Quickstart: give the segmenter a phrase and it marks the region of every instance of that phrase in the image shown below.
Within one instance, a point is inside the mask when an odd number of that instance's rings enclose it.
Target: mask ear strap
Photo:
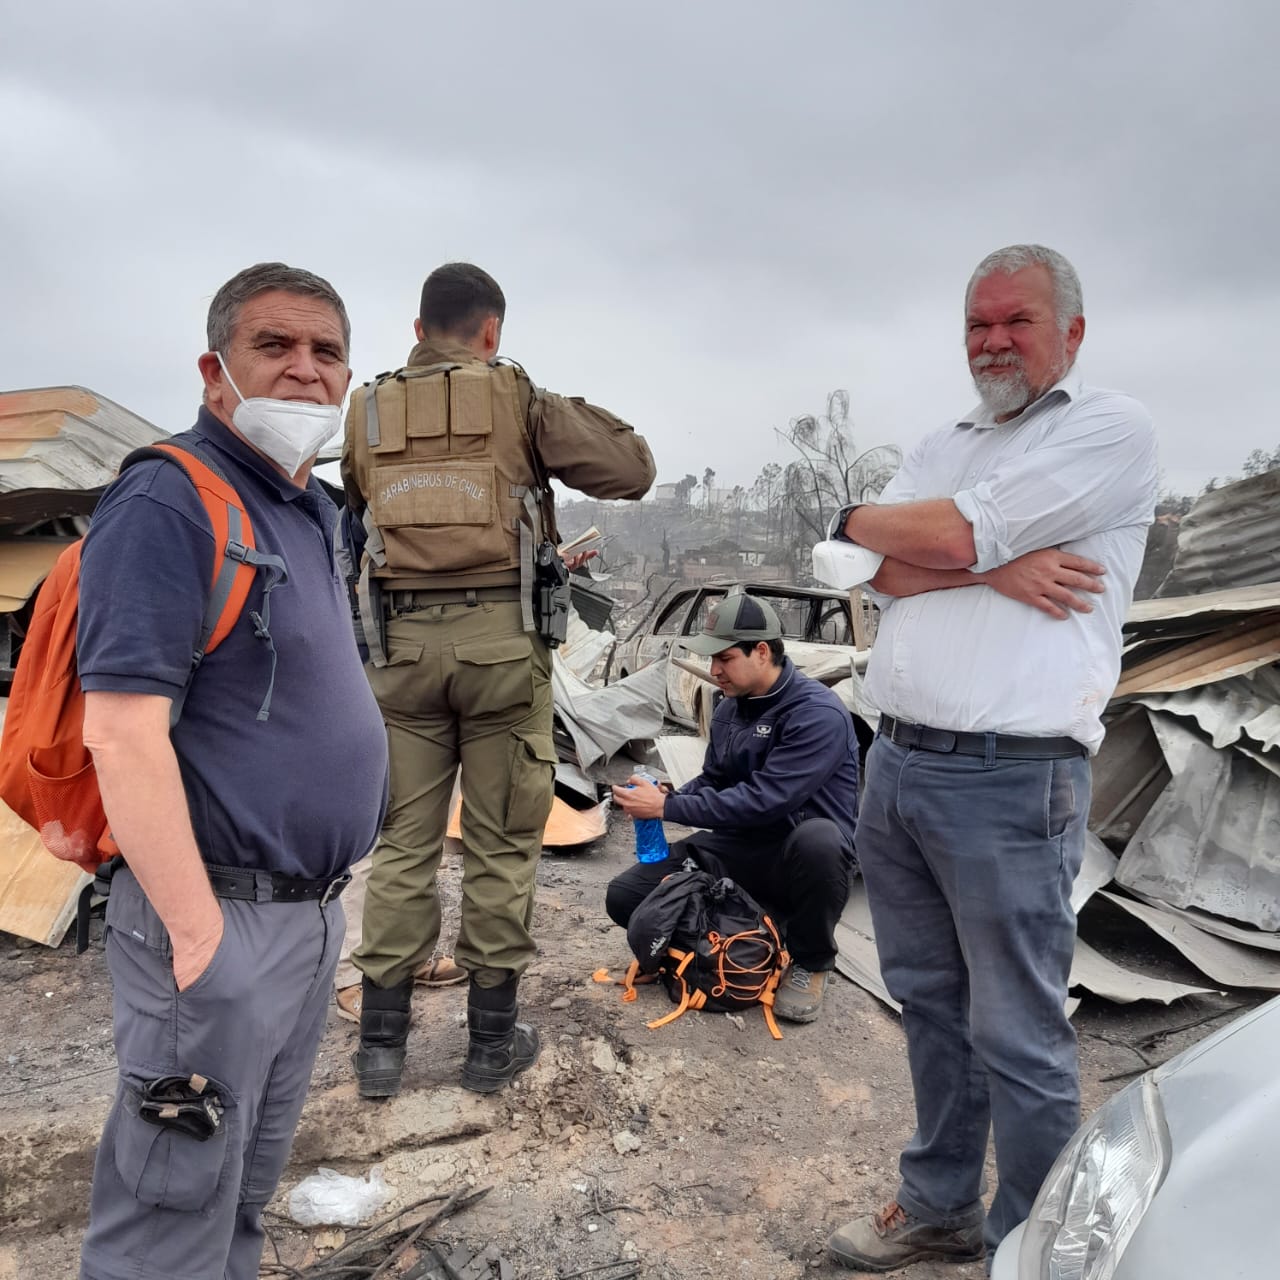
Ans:
[[[239,390],[232,377],[220,351],[215,351],[218,360],[223,372],[232,388],[242,403],[244,403],[245,398]]]

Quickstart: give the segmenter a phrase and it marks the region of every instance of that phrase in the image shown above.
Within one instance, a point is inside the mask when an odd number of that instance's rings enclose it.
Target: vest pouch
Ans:
[[[493,415],[491,390],[492,374],[488,368],[456,367],[444,373],[396,379],[404,391],[404,440],[413,457],[454,457],[485,454],[491,450]]]
[[[368,444],[369,452],[375,456],[382,454],[403,454],[406,444],[406,415],[407,401],[405,383],[397,378],[386,378],[374,387],[363,388],[354,394],[365,398],[365,421],[363,429],[367,434],[369,427],[369,399],[373,400],[373,408],[376,414],[377,444]]]
[[[430,376],[405,378],[401,381],[406,399],[406,435],[414,456],[444,455],[450,452],[448,440],[448,424],[449,408],[448,383],[443,373]]]
[[[393,572],[409,574],[509,568],[513,564],[511,546],[503,528],[495,488],[495,466],[490,462],[469,462],[452,458],[435,462],[426,459],[372,467],[369,503],[374,521],[383,535],[388,567]]]
[[[492,388],[494,375],[488,367],[477,368],[463,367],[451,371],[448,378],[450,452],[462,456],[490,451],[493,428]]]

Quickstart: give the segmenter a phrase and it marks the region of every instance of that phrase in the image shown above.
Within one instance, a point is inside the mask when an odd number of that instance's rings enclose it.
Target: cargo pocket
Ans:
[[[222,1099],[224,1110],[217,1131],[204,1141],[179,1132],[154,1125],[140,1116],[141,1091],[135,1083],[127,1083],[115,1134],[114,1155],[116,1169],[127,1189],[139,1202],[155,1208],[184,1212],[203,1212],[215,1200],[228,1156],[228,1131],[234,1123],[234,1101],[224,1088],[210,1079],[210,1086]]]
[[[386,645],[387,667],[394,667],[415,664],[420,660],[424,649],[424,644],[409,642],[388,635]]]
[[[510,781],[504,827],[507,835],[513,838],[540,834],[550,814],[554,793],[554,773],[557,757],[551,737],[542,733],[520,732],[512,734],[510,757]]]
[[[468,687],[462,691],[462,698],[471,716],[495,715],[531,705],[533,700],[532,641],[527,634],[522,633],[480,639],[456,641],[453,646],[454,659],[464,671]],[[510,720],[518,720],[519,716],[511,715]]]
[[[383,667],[366,666],[366,675],[372,692],[382,711],[384,720],[413,713],[421,705],[424,674],[418,667],[424,650],[424,644],[403,640],[394,633],[410,629],[394,619],[388,624],[386,643],[387,663]]]

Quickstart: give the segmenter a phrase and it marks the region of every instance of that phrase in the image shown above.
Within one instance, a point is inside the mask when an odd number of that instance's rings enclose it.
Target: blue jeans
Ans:
[[[1092,778],[1087,758],[1029,761],[945,754],[901,747],[878,735],[870,750],[856,838],[886,987],[902,1005],[918,1129],[901,1155],[899,1202],[907,1211],[936,1226],[961,1228],[982,1220],[983,1169],[989,1129],[994,1133],[998,1186],[984,1230],[989,1249],[1026,1217],[1043,1178],[1079,1122],[1079,1094],[1076,1037],[1064,1011],[1077,922],[1068,900],[1083,854]]]

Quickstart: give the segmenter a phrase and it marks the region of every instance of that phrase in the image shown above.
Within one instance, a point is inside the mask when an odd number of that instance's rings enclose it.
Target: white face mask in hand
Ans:
[[[249,443],[285,470],[290,477],[295,476],[305,463],[316,455],[327,440],[337,432],[341,424],[340,407],[306,402],[260,397],[245,399],[232,379],[220,351],[217,355],[227,381],[240,399],[232,418],[234,426]]]

